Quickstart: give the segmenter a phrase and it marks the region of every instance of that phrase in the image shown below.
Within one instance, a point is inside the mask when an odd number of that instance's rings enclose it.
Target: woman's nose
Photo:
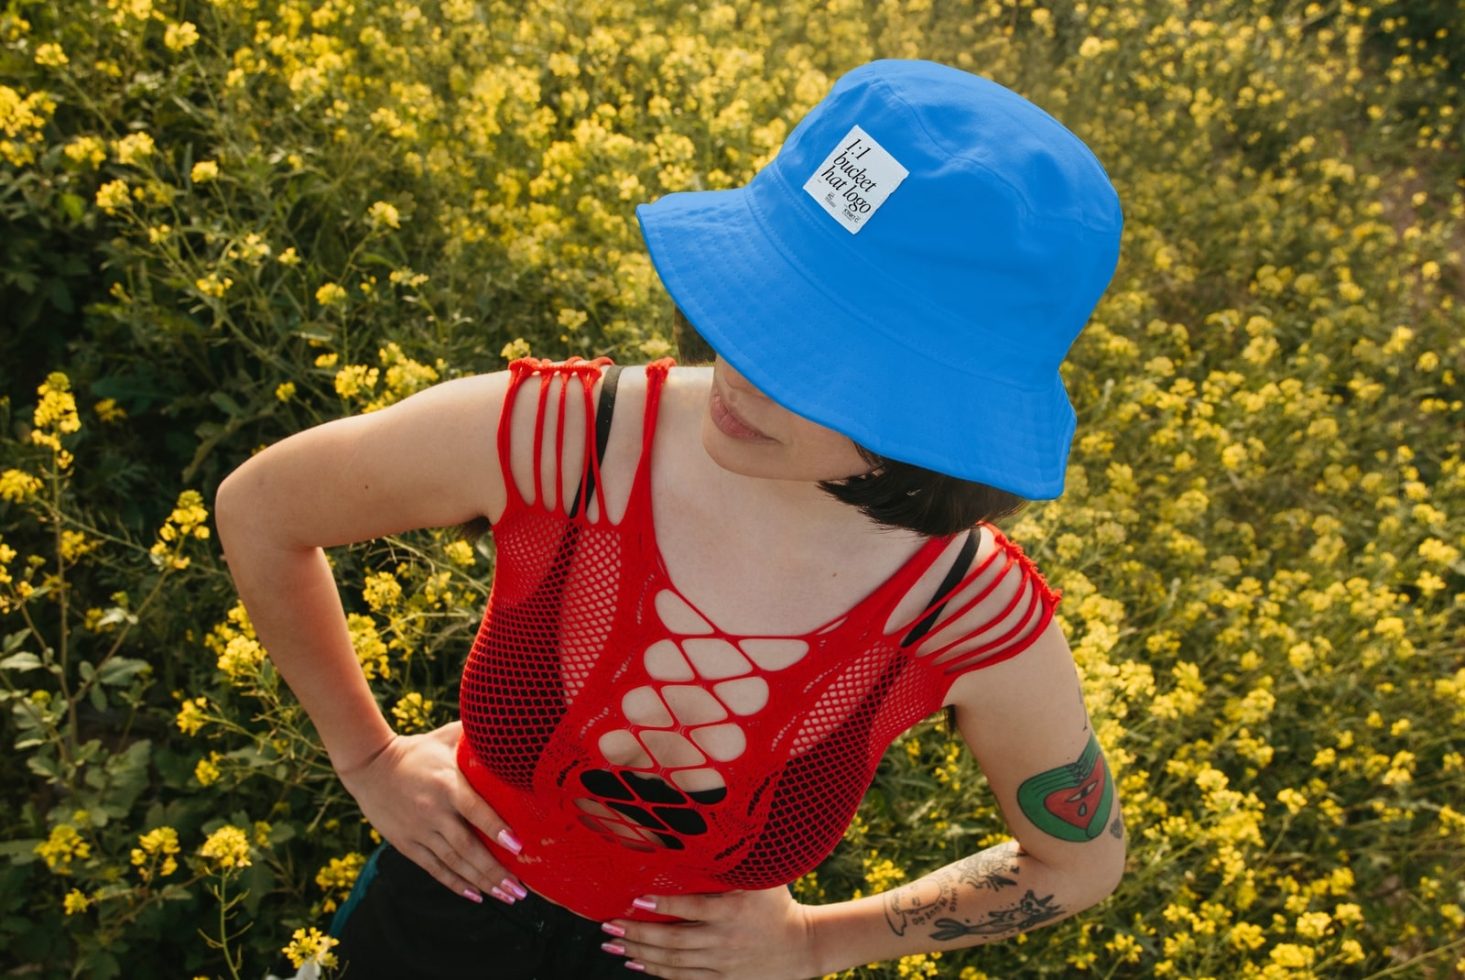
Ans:
[[[750,396],[766,399],[765,395],[754,386],[742,375],[725,360],[719,356],[717,360],[718,367],[724,378],[727,387],[740,393]]]

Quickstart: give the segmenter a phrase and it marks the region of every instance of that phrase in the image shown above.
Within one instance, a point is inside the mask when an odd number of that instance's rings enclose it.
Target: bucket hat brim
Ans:
[[[992,373],[959,366],[902,343],[900,321],[912,316],[910,304],[888,306],[833,295],[825,285],[850,279],[851,269],[828,250],[782,241],[762,215],[758,181],[779,179],[770,168],[742,189],[673,193],[635,210],[652,262],[669,294],[712,348],[763,393],[793,413],[836,431],[882,456],[1002,489],[1029,499],[1051,499],[1061,495],[1076,416],[1057,370],[1034,387],[1017,387]]]

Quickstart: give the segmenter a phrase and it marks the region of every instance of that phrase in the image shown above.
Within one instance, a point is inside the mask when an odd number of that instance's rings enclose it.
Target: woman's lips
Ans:
[[[760,441],[769,442],[773,441],[770,437],[753,427],[737,416],[725,402],[714,385],[710,398],[710,411],[713,422],[719,430],[731,438],[746,441]]]

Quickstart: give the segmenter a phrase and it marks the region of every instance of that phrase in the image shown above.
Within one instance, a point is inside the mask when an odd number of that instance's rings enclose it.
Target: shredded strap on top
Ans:
[[[516,360],[497,441],[509,502],[494,531],[498,555],[492,594],[463,675],[460,765],[474,787],[526,842],[518,857],[484,841],[530,887],[586,916],[655,918],[629,905],[637,895],[771,887],[789,882],[816,866],[839,841],[891,740],[939,708],[955,675],[1014,657],[1041,633],[1059,599],[1019,548],[991,527],[998,548],[963,574],[950,573],[925,608],[892,624],[896,606],[946,549],[952,538],[931,538],[901,568],[844,614],[797,635],[747,635],[723,630],[672,582],[656,539],[649,470],[661,394],[672,360],[648,365],[642,443],[625,515],[611,522],[594,437],[593,387],[608,359],[564,363]],[[541,457],[552,403],[555,414],[555,460],[564,460],[567,412],[585,413],[579,500],[598,499],[598,517],[566,508],[560,473],[547,493]],[[510,415],[522,387],[539,379],[533,440],[535,503],[525,502],[512,476]]]

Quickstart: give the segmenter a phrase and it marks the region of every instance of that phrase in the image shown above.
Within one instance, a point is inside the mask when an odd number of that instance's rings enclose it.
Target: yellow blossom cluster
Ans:
[[[203,642],[216,655],[218,669],[232,685],[247,686],[257,678],[266,654],[255,633],[242,603],[236,603],[228,612],[225,621],[215,625]],[[179,725],[183,725],[183,712],[180,712]]]
[[[366,862],[366,858],[360,853],[352,852],[340,857],[333,857],[320,869],[315,878],[315,884],[325,891],[327,896],[322,909],[327,912],[333,912],[349,895]]]
[[[189,567],[192,559],[182,554],[183,546],[190,540],[208,540],[211,534],[207,521],[209,516],[201,495],[196,490],[185,490],[179,495],[176,505],[158,532],[158,541],[148,550],[154,561],[160,566],[182,569]]]
[[[176,856],[180,850],[177,831],[171,827],[163,826],[138,836],[139,846],[131,850],[131,862],[144,882],[150,881],[155,877],[166,877],[178,870]]]
[[[248,867],[252,864],[250,853],[250,840],[248,834],[237,826],[225,825],[211,833],[200,848],[199,855],[210,869],[216,873],[238,870]]]

